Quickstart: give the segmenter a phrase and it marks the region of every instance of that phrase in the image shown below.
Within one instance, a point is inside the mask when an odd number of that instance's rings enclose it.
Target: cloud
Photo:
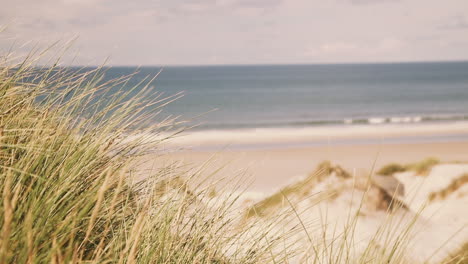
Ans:
[[[468,29],[468,21],[466,18],[466,17],[459,15],[455,16],[454,16],[448,19],[447,20],[446,22],[439,26],[439,29],[446,30],[453,30]]]
[[[216,0],[169,0],[171,1],[164,0],[154,1],[158,4],[152,8],[170,13],[179,14],[186,14],[197,13],[209,10],[216,8],[218,4]],[[150,6],[153,1],[147,1]],[[144,5],[147,6],[149,5]]]
[[[315,45],[307,47],[303,55],[309,57],[316,57],[314,58],[326,57],[336,55],[344,55],[357,52],[362,48],[355,43],[349,42],[329,42],[331,43],[326,43],[319,45]]]
[[[42,29],[46,31],[55,31],[63,29],[70,29],[70,27],[76,28],[82,25],[93,24],[104,22],[108,16],[108,12],[99,5],[100,1],[93,0],[81,1],[64,0],[64,1],[53,0],[39,1],[31,1],[21,0],[12,4],[8,3],[5,9],[9,12],[2,14],[0,10],[0,17],[4,17],[0,23],[9,23],[21,30],[33,30]]]
[[[364,56],[369,57],[377,55],[383,55],[388,56],[399,52],[406,47],[406,43],[402,40],[391,36],[369,42],[353,42],[349,41],[325,43],[321,45],[307,47],[303,55],[308,57],[321,58],[327,60],[330,58],[336,58],[338,55],[342,58],[351,58],[352,60],[357,56]]]
[[[251,9],[269,9],[279,5],[285,0],[143,0],[136,2],[125,0],[45,0],[41,1],[31,0],[17,0],[13,1],[7,1],[0,10],[0,24],[14,24],[16,28],[21,30],[40,29],[47,31],[67,30],[71,29],[76,30],[87,27],[92,27],[112,22],[117,17],[126,17],[130,19],[136,14],[146,13],[151,14],[158,23],[164,22],[176,17],[191,15],[200,15],[204,13],[219,14]]]
[[[391,37],[386,37],[379,42],[377,46],[376,51],[381,52],[389,52],[401,50],[406,44],[403,40],[397,38]]]
[[[392,3],[399,2],[402,0],[343,0],[349,2],[354,5],[364,5],[375,4]]]
[[[234,6],[252,8],[273,8],[283,3],[283,0],[235,0],[233,4]]]
[[[343,0],[321,1],[299,0],[71,0],[11,0],[3,2],[0,11],[0,26],[7,25],[7,30],[1,33],[0,37],[16,38],[16,43],[30,42],[35,43],[68,39],[77,35],[81,58],[86,63],[90,60],[100,62],[101,58],[111,56],[113,64],[127,65],[132,64],[192,64],[217,63],[296,63],[342,61],[378,61],[447,58],[468,58],[467,49],[460,43],[466,43],[468,34],[458,34],[468,27],[467,1],[461,0],[442,2],[438,0]],[[7,41],[0,40],[0,48],[9,48]],[[450,44],[451,50],[444,47]]]
[[[356,44],[352,43],[343,43],[337,42],[339,43],[333,43],[325,44],[320,46],[320,51],[321,51],[325,53],[346,53],[351,52],[357,49],[358,48]]]

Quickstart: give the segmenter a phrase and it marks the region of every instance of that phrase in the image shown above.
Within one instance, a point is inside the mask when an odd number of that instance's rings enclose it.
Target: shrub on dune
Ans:
[[[423,176],[427,175],[431,171],[432,167],[440,163],[440,162],[438,159],[434,158],[428,158],[416,163],[407,165],[409,166],[407,167],[411,170],[415,171],[417,175],[421,175]]]
[[[396,173],[398,173],[408,171],[414,171],[417,175],[424,176],[428,174],[432,168],[434,166],[440,163],[439,159],[433,158],[427,158],[419,162],[403,165],[396,163],[392,163],[384,166],[380,169],[377,172],[378,175],[386,176],[390,176]]]
[[[397,163],[392,163],[383,167],[378,171],[377,172],[378,175],[386,176],[390,176],[396,173],[403,172],[407,170],[408,169],[404,166]]]
[[[446,198],[461,188],[466,184],[468,183],[468,173],[466,173],[453,180],[448,186],[441,190],[433,192],[429,194],[429,200],[431,201],[438,200],[442,200]]]

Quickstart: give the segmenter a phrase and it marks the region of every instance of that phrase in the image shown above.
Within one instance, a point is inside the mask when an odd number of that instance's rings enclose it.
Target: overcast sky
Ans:
[[[72,64],[86,65],[101,64],[108,56],[110,65],[159,65],[305,63],[364,62],[468,60],[468,0],[132,0],[1,0],[0,24],[8,28],[0,34],[0,48],[3,52],[13,46],[17,53],[28,50],[34,45],[45,46],[57,40],[66,41],[78,36],[71,52],[77,55]]]

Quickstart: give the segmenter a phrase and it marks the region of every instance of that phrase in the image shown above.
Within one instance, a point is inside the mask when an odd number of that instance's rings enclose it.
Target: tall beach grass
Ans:
[[[1,230],[0,263],[233,263],[259,263],[268,255],[267,247],[257,242],[239,246],[235,242],[247,229],[239,229],[237,233],[226,232],[233,229],[232,219],[226,217],[232,203],[227,199],[221,203],[209,203],[208,191],[202,187],[191,191],[186,182],[200,175],[189,175],[181,169],[170,167],[144,173],[144,180],[136,180],[139,166],[138,160],[144,155],[157,152],[160,145],[172,135],[177,134],[180,130],[173,130],[178,121],[174,118],[158,118],[159,109],[179,96],[158,96],[149,85],[150,77],[136,87],[124,87],[129,76],[103,83],[104,68],[88,71],[72,71],[59,67],[38,67],[36,61],[41,55],[27,57],[18,63],[16,58],[9,60],[8,53],[0,68],[0,187],[2,199],[0,206],[0,222]]]
[[[149,77],[135,87],[126,86],[129,76],[111,81],[104,81],[105,67],[89,71],[77,70],[73,71],[60,67],[39,67],[36,62],[43,54],[31,54],[20,61],[7,53],[0,65],[0,189],[2,200],[0,207],[0,263],[287,263],[292,260],[305,263],[404,263],[411,229],[418,215],[412,217],[402,232],[393,232],[395,224],[391,213],[360,256],[353,258],[356,227],[360,209],[351,212],[342,231],[329,237],[326,219],[323,215],[317,215],[320,224],[316,228],[323,231],[319,237],[313,237],[310,232],[310,223],[304,219],[291,198],[297,186],[283,190],[265,202],[263,206],[286,204],[287,208],[263,217],[254,217],[260,211],[247,211],[250,217],[245,219],[246,212],[236,208],[239,196],[224,189],[224,198],[220,198],[210,185],[191,184],[209,176],[198,170],[194,171],[173,165],[150,171],[139,170],[143,156],[157,153],[166,140],[183,131],[178,118],[160,116],[160,109],[177,98],[178,94],[166,97],[158,93],[149,85],[154,77]],[[327,174],[339,171],[345,179],[353,177],[340,168],[320,170]],[[378,240],[384,240],[383,247],[378,247],[373,243]],[[308,194],[304,193],[301,198],[306,199]]]

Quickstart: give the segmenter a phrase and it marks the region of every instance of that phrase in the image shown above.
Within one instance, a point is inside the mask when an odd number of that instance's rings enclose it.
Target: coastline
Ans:
[[[226,130],[211,130],[189,131],[172,139],[166,143],[166,147],[182,147],[188,150],[204,151],[273,149],[310,147],[319,146],[342,145],[408,144],[415,143],[445,142],[468,141],[468,122],[452,122],[449,123],[392,124],[356,125],[321,126],[311,127],[267,128],[238,129]]]
[[[152,167],[173,165],[180,166],[184,171],[189,168],[188,175],[212,175],[211,179],[192,182],[196,186],[207,183],[217,196],[229,195],[232,191],[240,197],[235,209],[244,212],[248,207],[267,200],[288,187],[304,183],[323,161],[328,161],[339,166],[354,176],[348,183],[368,175],[391,163],[407,164],[416,163],[430,157],[441,161],[431,172],[423,177],[415,175],[412,171],[390,176],[404,185],[406,195],[400,199],[409,209],[403,209],[390,214],[376,205],[381,201],[372,190],[366,200],[368,202],[355,218],[356,238],[359,242],[354,245],[356,252],[362,252],[382,227],[391,229],[396,234],[404,233],[415,219],[414,229],[411,234],[412,251],[404,255],[411,262],[440,263],[452,252],[457,252],[459,248],[467,239],[465,206],[468,189],[462,188],[443,200],[431,202],[420,212],[431,192],[442,190],[468,169],[468,139],[458,140],[451,138],[450,135],[468,134],[467,125],[458,123],[445,126],[391,127],[385,126],[361,127],[350,130],[362,132],[348,134],[343,131],[329,128],[298,130],[292,129],[275,136],[270,129],[250,137],[244,130],[236,139],[234,131],[220,132],[217,138],[195,132],[195,136],[187,136],[185,143],[197,144],[198,148],[184,148],[158,156],[153,156],[148,160]],[[328,239],[334,239],[333,234],[342,232],[348,225],[349,212],[360,207],[362,190],[351,188],[334,175],[318,186],[302,186],[310,191],[309,195],[300,196],[301,190],[288,195],[303,222],[317,221],[318,216],[326,215],[328,225],[320,228],[307,227],[308,233],[318,236],[328,234]],[[331,190],[336,190],[337,197],[317,202],[314,197]],[[299,140],[312,138],[326,141],[318,145],[306,145]],[[284,213],[285,208],[273,205],[265,210],[271,210],[271,215],[278,215]],[[299,247],[307,245],[307,240],[302,233],[296,235]],[[226,136],[233,141],[246,145],[223,145],[222,136]],[[283,224],[289,228],[299,225],[297,218],[293,217]],[[275,139],[284,142],[299,142],[297,146],[272,144]],[[268,217],[259,216],[250,220],[269,223]],[[382,138],[382,142],[369,142],[369,136]],[[333,142],[323,131],[331,131],[335,137]],[[416,141],[401,142],[402,138],[410,138]],[[340,138],[348,140],[345,144],[335,139]],[[389,138],[396,141],[389,143],[384,140]],[[262,144],[269,144],[267,148],[258,147]],[[443,246],[445,251],[437,250]],[[175,141],[172,146],[182,141]],[[295,138],[294,134],[303,136]],[[206,140],[197,142],[200,138]]]

